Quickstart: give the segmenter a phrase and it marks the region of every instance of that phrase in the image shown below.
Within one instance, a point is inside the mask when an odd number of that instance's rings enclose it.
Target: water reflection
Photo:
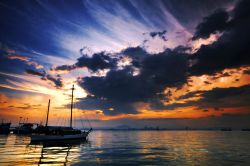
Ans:
[[[89,142],[81,142],[77,141],[63,142],[30,143],[29,137],[25,136],[18,136],[11,134],[7,136],[0,135],[0,165],[100,165],[98,164],[107,165],[166,165],[250,165],[250,154],[248,149],[250,146],[250,132],[232,131],[233,132],[210,131],[94,131],[89,138]]]
[[[37,154],[37,152],[40,152],[40,156],[39,158],[38,165],[44,165],[48,164],[59,165],[65,165],[68,163],[72,162],[73,160],[77,160],[77,159],[80,155],[80,149],[81,145],[86,145],[90,143],[86,141],[83,141],[85,142],[78,140],[77,141],[73,141],[59,142],[61,141],[53,142],[41,142],[39,143],[35,142],[31,142],[27,147],[29,155],[30,154]]]
[[[57,165],[67,165],[73,161],[77,162],[78,158],[80,155],[80,150],[82,146],[90,146],[90,143],[87,141],[82,141],[50,142],[30,142],[30,138],[27,136],[18,136],[11,134],[7,136],[0,135],[0,165],[52,165],[50,164]]]

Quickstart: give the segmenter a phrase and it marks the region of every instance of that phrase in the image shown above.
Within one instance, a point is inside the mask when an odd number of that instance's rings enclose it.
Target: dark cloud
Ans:
[[[111,100],[115,100],[127,102],[130,102],[143,100],[149,96],[153,95],[152,94],[150,85],[146,84],[142,84],[143,79],[142,81],[139,76],[133,76],[132,73],[131,69],[125,68],[127,69],[119,70],[113,70],[107,73],[107,76],[103,77],[88,77],[84,78],[80,84],[85,90],[99,98],[105,98]]]
[[[109,71],[106,76],[102,77],[98,77],[94,76],[90,77],[86,77],[79,81],[79,85],[85,89],[88,93],[95,96],[96,105],[101,106],[105,105],[106,109],[106,104],[110,107],[115,107],[120,105],[126,108],[126,107],[130,108],[128,111],[136,113],[135,109],[133,107],[134,103],[139,102],[154,102],[162,99],[164,96],[162,93],[166,87],[176,87],[181,86],[186,83],[187,71],[187,55],[177,50],[165,50],[164,52],[157,54],[152,55],[145,52],[144,58],[139,60],[140,64],[139,66],[140,73],[137,75],[133,75],[133,66],[128,66],[121,70],[116,70],[114,69]],[[138,48],[134,48],[132,49],[128,49],[123,52],[130,52],[129,56],[134,59],[138,60],[136,55],[144,52]],[[113,111],[112,113],[120,114],[122,110]],[[84,101],[81,103],[90,104]],[[132,54],[133,52],[138,54]],[[104,110],[104,108],[98,108]]]
[[[26,73],[31,75],[40,76],[42,80],[48,80],[54,83],[55,87],[59,88],[63,87],[63,84],[62,79],[60,75],[58,75],[55,77],[51,76],[53,75],[48,74],[44,71],[40,71],[31,69],[26,69],[25,73],[26,71]]]
[[[187,58],[187,54],[181,52],[180,53],[178,49],[174,50],[168,50],[168,49],[163,52],[155,55],[150,56],[144,59],[142,63],[141,74],[141,76],[145,78],[147,80],[151,80],[158,84],[158,85],[169,86],[169,87],[181,85],[186,82],[187,76],[187,69],[188,65]]]
[[[64,87],[63,86],[62,77],[61,79],[60,75],[55,76],[57,77],[50,76],[52,75],[47,74],[45,78],[48,80],[49,80],[54,83],[54,85],[58,88]]]
[[[44,77],[46,74],[46,72],[44,71],[39,71],[30,69],[26,69],[26,73],[29,74],[33,75],[38,76]]]
[[[138,113],[136,109],[133,105],[133,104],[129,102],[125,102],[116,100],[112,100],[105,98],[98,98],[89,96],[81,100],[77,103],[77,107],[88,110],[102,110],[104,114],[109,115],[115,115],[124,113],[125,114],[134,114]]]
[[[204,45],[200,47],[200,49],[190,58],[197,60],[197,63],[193,65],[190,69],[190,73],[193,75],[212,74],[220,71],[226,68],[233,68],[242,66],[250,64],[250,49],[249,45],[250,41],[250,30],[249,32],[250,26],[250,1],[244,0],[238,3],[235,8],[232,12],[232,19],[228,22],[228,26],[224,29],[223,34],[217,41],[209,45]],[[213,29],[218,29],[214,27]]]
[[[135,67],[140,67],[141,65],[141,63],[143,60],[144,59],[150,55],[142,48],[138,46],[139,47],[129,47],[125,49],[122,52],[121,50],[121,54],[125,55],[126,56],[130,56],[128,57],[132,58],[132,65]]]
[[[75,65],[63,65],[59,66],[55,67],[57,68],[55,68],[51,70],[62,71],[69,71],[73,70],[77,68]]]
[[[157,37],[157,36],[162,39],[162,40],[167,41],[166,36],[165,36],[167,32],[166,30],[162,30],[164,31],[154,32],[150,32],[149,35],[153,38]]]
[[[108,53],[103,52],[97,53],[93,54],[90,58],[88,55],[84,54],[79,58],[78,58],[76,63],[72,65],[66,65],[58,66],[52,70],[64,70],[68,71],[73,70],[77,68],[80,68],[85,67],[94,72],[95,72],[99,70],[107,69],[115,67],[116,63],[117,60],[115,58],[111,58],[111,57]]]
[[[204,18],[202,22],[196,27],[196,31],[192,39],[192,40],[196,40],[200,38],[207,39],[212,34],[216,34],[214,33],[220,32],[226,29],[228,25],[229,14],[224,10],[223,9],[219,9],[214,12],[214,13],[209,16]]]
[[[100,69],[106,69],[111,68],[115,66],[115,62],[109,55],[104,52],[100,52],[102,53],[95,53],[91,58],[84,56],[83,56],[79,58],[77,63],[76,64],[77,67],[86,67],[91,70],[94,71],[96,71]]]
[[[142,61],[148,54],[144,49],[138,46],[139,47],[129,47],[125,49],[118,53],[111,54],[104,52],[96,53],[94,54],[90,57],[87,55],[83,53],[83,49],[80,50],[82,57],[78,58],[76,63],[72,65],[64,65],[58,66],[51,70],[62,71],[70,71],[75,69],[78,68],[86,67],[87,68],[91,71],[96,72],[99,70],[108,69],[113,69],[117,67],[117,63],[121,57],[120,55],[127,56],[131,58],[132,58],[132,65],[135,67],[140,67]]]
[[[216,107],[220,108],[239,107],[250,106],[250,103],[247,101],[250,101],[250,96],[248,95],[250,91],[250,85],[246,85],[246,86],[237,87],[225,88],[216,88],[210,91],[207,91],[202,94],[201,95],[202,99],[201,99],[197,102],[199,103],[199,107]]]

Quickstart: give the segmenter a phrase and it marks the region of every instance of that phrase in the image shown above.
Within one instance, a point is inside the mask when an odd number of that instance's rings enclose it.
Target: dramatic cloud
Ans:
[[[107,53],[103,52],[99,52],[101,53],[97,53],[93,54],[90,58],[89,56],[84,54],[79,58],[78,58],[76,63],[72,65],[66,65],[58,66],[52,70],[61,71],[59,70],[63,71],[65,70],[68,71],[73,70],[77,68],[80,68],[85,67],[94,72],[105,69],[111,68],[115,66],[116,60],[110,57]]]
[[[100,69],[105,69],[114,67],[115,64],[114,63],[113,59],[108,56],[105,52],[101,52],[101,53],[92,54],[94,55],[90,58],[85,56],[83,56],[79,58],[77,63],[76,64],[77,67],[86,67],[91,70],[94,71],[96,71]]]
[[[196,27],[196,31],[192,39],[193,40],[195,40],[201,38],[205,39],[209,38],[210,35],[215,33],[220,32],[226,29],[228,25],[227,20],[228,22],[229,16],[229,15],[225,10],[221,9],[216,11],[211,15],[209,16],[204,18],[202,22]]]
[[[49,74],[48,74],[44,71],[39,71],[31,69],[26,69],[26,73],[31,75],[40,76],[42,80],[48,80],[54,83],[55,87],[59,88],[63,87],[63,84],[62,79],[60,75],[57,75],[56,78],[54,77]]]
[[[138,113],[135,106],[132,103],[128,102],[115,100],[111,100],[106,98],[98,98],[90,96],[87,97],[83,99],[80,99],[80,102],[77,103],[77,107],[88,110],[102,110],[105,115],[110,115],[127,114],[134,114]]]
[[[216,19],[213,13],[211,17],[208,17],[204,21],[206,22],[199,24],[203,25],[215,23],[209,26],[214,28],[205,31],[199,29],[204,29],[200,26],[194,38],[201,37],[205,37],[209,36],[209,33],[213,33],[217,30],[221,30],[224,28],[223,34],[218,40],[213,43],[209,45],[204,45],[190,58],[198,61],[192,66],[190,70],[191,74],[196,75],[208,74],[212,74],[222,70],[226,68],[233,68],[242,66],[250,64],[250,49],[249,45],[250,41],[249,35],[250,37],[250,1],[244,0],[238,3],[232,12],[232,19],[227,22],[228,26],[224,26],[224,23],[216,25],[217,21],[208,21],[212,18]],[[221,11],[221,15],[227,15]],[[227,16],[223,16],[226,18],[223,20],[226,20]]]
[[[136,102],[150,102],[154,100],[160,100],[164,97],[163,90],[167,87],[175,87],[181,86],[186,83],[187,71],[187,66],[188,66],[186,54],[178,51],[178,49],[174,50],[168,50],[168,49],[161,53],[152,55],[147,53],[141,57],[145,57],[138,61],[137,54],[143,53],[142,49],[138,48],[131,48],[124,51],[132,58],[138,62],[136,66],[139,67],[140,71],[138,75],[133,75],[133,66],[128,66],[121,70],[116,70],[114,69],[109,71],[106,76],[100,77],[93,76],[91,77],[86,77],[79,81],[80,86],[82,86],[87,92],[95,97],[94,99],[97,99],[95,104],[103,107],[98,108],[104,111],[103,104],[108,105],[112,108],[116,108],[120,105],[126,108],[131,108],[124,112],[130,112],[137,113],[133,107]],[[110,112],[114,114],[124,113],[122,109],[115,109]],[[89,105],[89,98],[86,103],[86,100],[81,102]],[[93,101],[93,98],[90,100]]]
[[[149,56],[147,52],[142,48],[138,46],[139,47],[129,47],[123,50],[121,53],[122,54],[126,56],[128,56],[132,58],[132,63],[134,67],[140,67],[141,65],[142,60],[146,57]]]

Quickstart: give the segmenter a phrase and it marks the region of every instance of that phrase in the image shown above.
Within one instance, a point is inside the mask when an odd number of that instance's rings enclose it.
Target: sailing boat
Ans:
[[[30,135],[31,139],[31,142],[38,141],[54,141],[73,140],[79,139],[82,140],[86,140],[87,138],[87,137],[92,130],[92,128],[91,128],[87,131],[83,131],[76,129],[75,130],[72,126],[72,116],[73,104],[73,100],[74,84],[72,88],[71,103],[71,110],[70,121],[70,125],[69,127],[59,126],[48,126],[49,111],[50,105],[50,101],[49,99],[48,108],[46,122],[45,126],[39,128],[41,129],[37,132],[39,134],[36,134]]]

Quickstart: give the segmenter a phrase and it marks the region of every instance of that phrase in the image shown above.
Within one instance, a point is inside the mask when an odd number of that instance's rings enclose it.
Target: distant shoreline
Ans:
[[[93,130],[102,131],[250,131],[249,129],[233,129],[229,130],[217,129],[95,129]]]

